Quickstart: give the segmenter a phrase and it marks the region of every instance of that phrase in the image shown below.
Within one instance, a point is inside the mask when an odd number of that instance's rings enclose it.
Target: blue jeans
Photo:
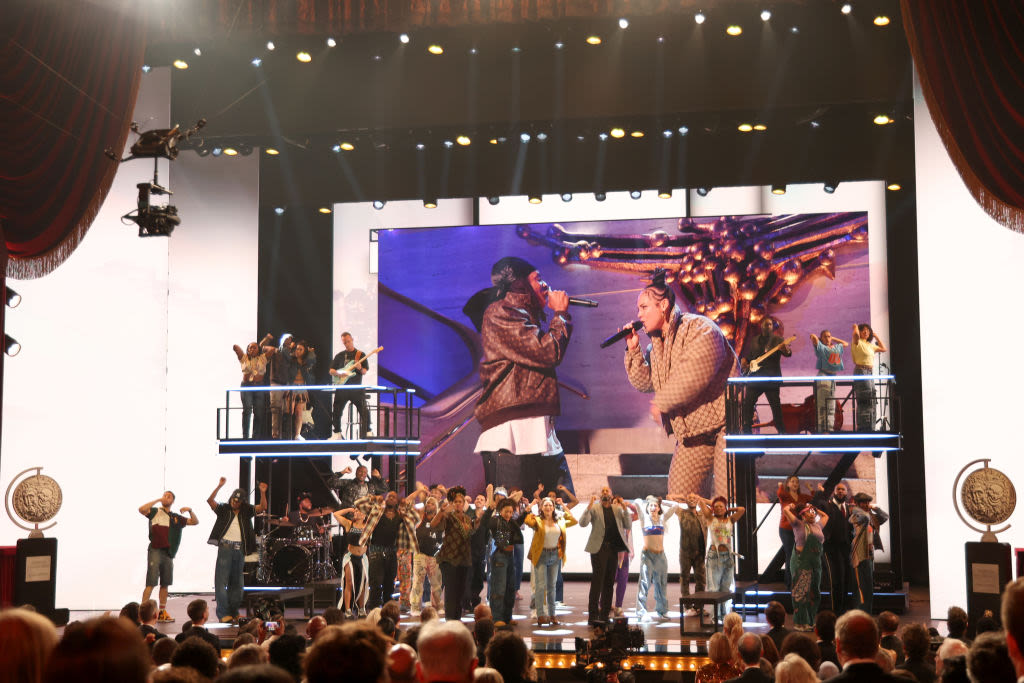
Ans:
[[[240,544],[221,541],[218,550],[215,572],[215,589],[216,613],[218,620],[228,616],[237,617],[242,603],[243,587],[244,556]]]
[[[509,577],[509,581],[513,584],[511,593],[514,599],[515,593],[518,592],[522,584],[522,578],[524,570],[525,554],[524,544],[520,543],[514,545],[513,558],[513,573]]]
[[[543,550],[537,564],[533,569],[536,573],[535,582],[535,604],[538,617],[555,617],[556,584],[560,560],[557,548]]]
[[[710,592],[733,592],[734,564],[734,558],[731,551],[721,551],[712,548],[708,550],[706,562],[708,584],[706,589]],[[723,607],[723,613],[728,613],[731,609],[731,600],[725,603]]]
[[[873,370],[862,367],[857,365],[854,369],[854,375],[867,375],[873,377],[868,380],[859,380],[854,382],[856,406],[856,430],[861,433],[874,431],[875,415],[875,392],[873,374]]]
[[[641,553],[641,563],[636,612],[639,617],[646,613],[648,591],[653,583],[654,589],[656,611],[662,616],[666,616],[668,612],[667,591],[667,581],[668,571],[667,558],[664,552],[657,553],[644,549]]]
[[[834,418],[835,404],[834,397],[836,384],[834,380],[821,380],[815,382],[814,389],[816,408],[816,431],[820,433],[825,433],[833,431],[834,425]],[[819,371],[818,375],[827,376],[826,373]]]
[[[490,559],[490,571],[489,584],[492,588],[491,592],[490,605],[494,622],[500,622],[511,623],[511,619],[515,593],[511,586],[510,577],[514,575],[513,564],[513,553],[500,550],[495,550]]]

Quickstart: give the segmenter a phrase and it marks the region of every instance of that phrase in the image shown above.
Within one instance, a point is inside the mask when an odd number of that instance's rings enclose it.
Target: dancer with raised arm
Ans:
[[[703,509],[707,510],[708,529],[710,538],[706,559],[708,583],[707,590],[711,592],[732,592],[735,569],[734,552],[732,548],[734,525],[746,512],[742,506],[728,507],[726,498],[719,496],[712,501],[700,499]],[[731,608],[731,600],[724,604],[723,610],[726,614]]]
[[[874,376],[875,354],[888,351],[887,347],[875,334],[869,324],[863,323],[853,325],[854,342],[851,353],[855,366],[854,375]],[[876,413],[875,401],[876,397],[873,379],[854,381],[856,408],[856,428],[858,432],[873,432]]]
[[[360,508],[350,507],[334,512],[334,516],[345,532],[343,536],[347,550],[342,560],[343,594],[337,608],[344,610],[346,618],[365,617],[368,592],[368,569],[367,546],[362,542],[367,519]]]
[[[562,503],[561,499],[556,500],[545,496],[539,503],[539,514],[529,513],[525,519],[525,524],[534,529],[534,534],[529,552],[529,558],[536,576],[534,584],[534,601],[537,612],[538,626],[551,625],[560,625],[555,616],[556,588],[558,569],[565,560],[566,536],[566,528],[578,524],[568,507],[564,507],[564,514],[560,516],[556,514],[556,503]]]
[[[828,515],[818,510],[810,502],[802,504],[791,503],[782,509],[783,514],[791,524],[795,535],[795,544],[790,562],[792,573],[792,597],[794,609],[794,621],[796,630],[808,632],[813,630],[821,600],[820,585],[822,570],[822,551],[824,539],[823,526],[828,523]]]

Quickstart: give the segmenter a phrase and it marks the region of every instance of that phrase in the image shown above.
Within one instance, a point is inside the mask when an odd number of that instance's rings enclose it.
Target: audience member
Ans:
[[[725,635],[721,633],[714,633],[708,643],[708,656],[712,661],[697,670],[695,683],[720,683],[738,676],[742,673],[733,663],[733,654],[732,647]]]
[[[432,620],[438,619],[438,613],[436,609],[431,605],[427,605],[421,610],[420,615],[420,622],[425,623]]]
[[[821,610],[817,616],[814,631],[818,639],[817,643],[823,661],[833,662],[838,670],[839,663],[835,647],[835,626],[837,617],[835,613],[829,610]]]
[[[322,616],[328,625],[339,625],[345,622],[343,610],[337,607],[329,607],[324,612]]]
[[[397,626],[400,622],[401,614],[400,605],[398,601],[393,600],[389,600],[381,607],[380,618],[390,618]]]
[[[487,645],[495,632],[494,623],[490,617],[484,617],[479,619],[474,623],[473,632],[473,636],[477,646],[477,653],[479,665],[487,664],[485,654]]]
[[[794,632],[785,637],[779,656],[784,659],[789,654],[796,654],[803,658],[807,663],[812,671],[817,671],[821,663],[821,653],[819,648],[814,639],[808,633],[802,633]]]
[[[734,662],[737,667],[743,670],[743,663],[737,651],[737,645],[740,638],[744,633],[742,616],[734,612],[727,613],[723,620],[723,632],[729,640],[734,652]]]
[[[773,640],[766,634],[759,634],[762,642],[762,658],[770,664],[774,668],[780,659],[780,655]]]
[[[269,662],[291,674],[296,682],[300,681],[302,676],[302,659],[306,649],[306,641],[304,637],[298,634],[284,633],[273,641],[269,648]]]
[[[909,624],[903,628],[902,636],[905,658],[904,662],[896,667],[899,670],[910,671],[919,683],[933,683],[936,678],[934,666],[932,661],[930,648],[931,640],[929,633],[922,624]]]
[[[975,629],[975,636],[977,636],[989,632],[997,632],[1002,630],[999,624],[989,611],[986,610],[985,615],[978,620]]]
[[[191,667],[207,678],[215,678],[219,672],[219,651],[215,649],[201,637],[189,637],[180,642],[173,655],[170,662],[173,667]]]
[[[417,683],[418,677],[417,667],[418,663],[418,656],[416,650],[409,645],[400,643],[392,646],[387,656],[387,669],[391,683]]]
[[[488,619],[493,619],[492,611],[488,605],[482,602],[474,607],[474,621],[478,621],[485,618]]]
[[[881,635],[880,646],[895,653],[895,664],[900,666],[905,660],[905,655],[902,642],[897,635],[897,631],[899,627],[899,617],[894,613],[890,611],[883,611],[878,617],[878,624]]]
[[[529,654],[524,640],[511,631],[498,631],[490,640],[485,651],[485,657],[488,666],[497,670],[503,678],[504,683],[523,683],[526,679],[526,674],[529,663]]]
[[[878,651],[879,633],[877,625],[873,618],[863,610],[852,610],[847,612],[836,621],[836,645],[838,657],[843,668],[842,672],[831,680],[835,683],[860,682],[892,682],[901,680],[885,672],[877,664],[875,657]]]
[[[227,667],[229,670],[241,667],[251,666],[268,663],[269,659],[268,653],[254,643],[244,644],[233,651],[228,660]],[[245,634],[250,638],[253,636]]]
[[[966,644],[968,642],[966,636],[968,624],[968,616],[965,610],[956,606],[950,606],[947,611],[947,626],[948,632],[947,637],[960,640]]]
[[[157,641],[153,644],[151,653],[153,665],[159,667],[165,664],[169,664],[172,657],[177,648],[178,644],[176,640],[172,638],[165,638]]]
[[[374,627],[362,621],[356,621],[337,626],[330,626],[322,631],[307,653],[304,662],[305,675],[308,683],[333,683],[343,680],[347,683],[379,683],[387,680],[386,663],[388,644],[383,635]]]
[[[417,651],[417,641],[422,624],[417,624],[406,629],[401,633],[400,640],[401,643],[408,645]]]
[[[939,679],[942,683],[971,683],[967,670],[966,655],[958,655],[945,660],[942,672]]]
[[[806,659],[795,652],[790,652],[780,661],[775,670],[775,683],[815,683],[819,680],[816,673],[807,662]]]
[[[270,664],[258,664],[231,669],[218,677],[215,683],[292,683],[293,679],[286,671]]]
[[[935,670],[936,676],[941,676],[946,661],[960,656],[966,657],[969,648],[964,641],[951,637],[947,637],[940,646],[935,656]]]
[[[1016,671],[1018,678],[1024,676],[1024,579],[1019,578],[1005,587],[1002,598],[1000,614],[1002,623],[1006,633],[1007,649]]]
[[[972,683],[1016,683],[1017,679],[1013,662],[1010,658],[1005,635],[1000,632],[988,631],[977,635],[970,648],[967,657],[967,671]]]
[[[254,635],[251,633],[245,632],[247,633],[240,633],[233,642],[232,647],[232,651],[237,650],[242,647],[249,644],[254,644],[258,645],[257,641]]]
[[[884,672],[890,673],[895,669],[894,654],[892,651],[879,647],[875,657],[875,661]]]
[[[314,616],[308,621],[306,628],[306,638],[311,641],[315,641],[316,638],[320,631],[328,625],[326,619],[322,616]]]
[[[772,678],[763,672],[760,666],[762,657],[762,645],[760,637],[752,633],[745,633],[739,638],[736,648],[743,666],[742,675],[728,680],[734,683],[771,683]]]
[[[837,664],[825,659],[819,669],[818,674],[820,680],[825,681],[830,679],[838,675],[840,671]],[[913,678],[912,674],[910,677]]]
[[[774,642],[777,650],[781,651],[783,640],[791,631],[785,628],[786,615],[786,611],[783,605],[777,601],[770,601],[765,608],[765,617],[766,621],[771,627],[767,634]]]
[[[144,639],[148,643],[152,643],[159,639],[166,638],[166,634],[160,632],[156,627],[158,612],[157,602],[154,600],[146,600],[139,608],[139,616],[140,624],[138,628]]]
[[[208,683],[209,679],[190,667],[176,667],[170,666],[154,672],[151,677],[150,683]]]
[[[473,672],[477,665],[476,646],[468,629],[460,621],[447,621],[443,624],[435,621],[422,626],[418,641],[419,662],[418,669],[421,683],[432,683],[436,681],[443,681],[451,683],[472,683],[474,676]],[[501,672],[505,681],[511,680]]]
[[[137,602],[129,602],[122,607],[119,614],[119,618],[124,618],[130,621],[133,625],[137,627],[141,625],[140,616],[140,604]]]
[[[378,629],[388,638],[395,641],[398,634],[395,621],[389,617],[382,616],[377,625]]]
[[[474,671],[474,683],[504,683],[500,673],[495,669],[488,667],[477,667]]]
[[[58,640],[56,630],[52,622],[39,614],[22,608],[0,611],[0,683],[38,683],[43,679],[46,663]]]
[[[151,661],[147,648],[139,636],[138,630],[127,621],[109,617],[101,617],[66,627],[63,637],[53,650],[48,662],[44,680],[48,683],[107,683],[112,680],[121,683],[146,683],[150,673]]]
[[[209,617],[209,610],[207,601],[203,599],[195,599],[188,604],[187,613],[190,619],[183,631],[175,638],[179,644],[191,637],[199,637],[211,645],[219,657],[220,647],[219,638],[210,632],[204,627]]]

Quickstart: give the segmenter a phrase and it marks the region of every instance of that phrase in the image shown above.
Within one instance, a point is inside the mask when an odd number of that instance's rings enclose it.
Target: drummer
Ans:
[[[306,538],[312,533],[323,534],[329,521],[325,522],[324,516],[330,514],[332,510],[328,508],[313,508],[311,494],[307,492],[301,492],[297,499],[298,508],[289,512],[287,518],[290,525],[294,527],[293,536],[297,538]]]

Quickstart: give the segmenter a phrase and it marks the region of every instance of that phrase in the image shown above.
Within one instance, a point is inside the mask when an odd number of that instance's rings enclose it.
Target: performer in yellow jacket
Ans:
[[[540,503],[540,515],[529,514],[523,523],[535,530],[529,553],[529,558],[536,576],[534,583],[536,592],[534,600],[537,612],[538,626],[559,624],[555,616],[556,580],[558,568],[565,559],[566,535],[566,528],[578,523],[566,506],[563,517],[555,517],[555,502],[549,497],[545,497]]]

